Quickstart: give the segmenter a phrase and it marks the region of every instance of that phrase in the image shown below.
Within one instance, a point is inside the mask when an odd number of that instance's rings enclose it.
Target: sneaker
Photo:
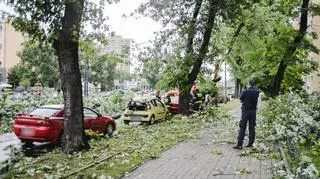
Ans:
[[[238,145],[237,145],[232,148],[236,149],[241,150],[244,148],[242,146]]]
[[[249,148],[253,147],[253,144],[249,144],[244,147]]]

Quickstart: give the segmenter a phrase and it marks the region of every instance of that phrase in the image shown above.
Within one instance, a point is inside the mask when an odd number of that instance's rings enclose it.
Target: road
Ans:
[[[8,159],[10,155],[11,150],[10,149],[11,147],[9,146],[15,147],[17,148],[22,146],[22,144],[18,138],[16,137],[14,133],[5,133],[0,135],[0,162],[2,162]]]
[[[23,143],[16,137],[14,133],[6,133],[0,135],[0,163],[5,161],[5,160],[9,159],[12,149],[17,149],[23,152],[24,155],[30,157],[35,157],[51,151],[55,148],[55,146],[50,144],[51,143],[42,143],[34,142],[33,145],[29,146],[23,145]]]

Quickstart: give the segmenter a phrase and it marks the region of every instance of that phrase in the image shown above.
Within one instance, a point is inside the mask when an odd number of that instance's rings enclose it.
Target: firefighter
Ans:
[[[201,106],[204,102],[205,101],[205,97],[202,92],[201,93],[199,89],[195,89],[194,91],[193,89],[193,104],[192,102],[193,108],[194,110],[199,111]]]
[[[164,102],[166,106],[170,106],[171,102],[171,98],[170,95],[167,95],[164,100]]]

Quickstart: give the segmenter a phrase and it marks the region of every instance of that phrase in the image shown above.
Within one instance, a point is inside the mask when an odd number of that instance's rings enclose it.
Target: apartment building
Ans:
[[[20,59],[17,55],[18,52],[22,50],[22,46],[21,44],[25,41],[25,37],[21,33],[14,30],[14,28],[3,19],[0,19],[0,83],[6,81],[8,71],[14,66],[19,63]]]
[[[306,90],[310,92],[314,92],[315,91],[320,92],[320,65],[317,71],[315,71],[309,75],[304,77],[305,87]],[[320,16],[314,16],[309,18],[309,29],[307,29],[311,32],[316,32],[318,36],[318,39],[315,39],[314,42],[315,46],[317,46],[319,50],[320,48]],[[320,55],[318,54],[313,53],[312,52],[311,57],[320,64]],[[313,0],[310,2],[319,4],[320,2],[320,0]]]
[[[127,59],[124,59],[129,63],[119,63],[116,68],[119,70],[124,71],[130,72],[132,56],[133,40],[128,38],[122,38],[122,36],[118,35],[114,35],[108,40],[108,44],[105,49],[105,52],[110,53],[120,54],[126,56]]]

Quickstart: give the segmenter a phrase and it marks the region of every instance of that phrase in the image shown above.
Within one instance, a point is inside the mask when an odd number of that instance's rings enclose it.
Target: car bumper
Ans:
[[[150,120],[150,119],[149,115],[148,117],[138,116],[126,116],[128,117],[124,116],[123,120],[127,121],[136,122],[146,122]]]
[[[51,135],[53,134],[52,133],[50,127],[42,126],[34,127],[19,125],[14,125],[13,127],[13,131],[17,137],[21,140],[25,141],[40,142],[53,142],[56,137]]]

